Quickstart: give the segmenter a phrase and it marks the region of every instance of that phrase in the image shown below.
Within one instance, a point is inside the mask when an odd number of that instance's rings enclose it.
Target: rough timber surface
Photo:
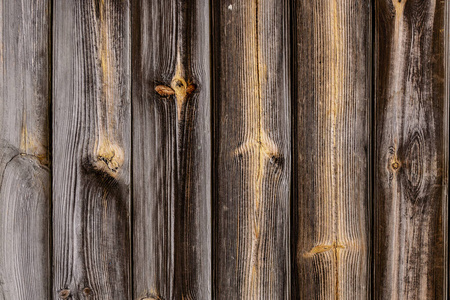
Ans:
[[[375,63],[375,153],[374,236],[375,256],[374,275],[374,299],[446,299],[445,264],[444,226],[448,219],[443,219],[448,190],[448,158],[444,155],[448,145],[448,99],[443,98],[450,82],[445,75],[445,63],[449,58],[444,51],[444,40],[448,38],[448,32],[444,30],[444,15],[445,1],[435,1],[404,0],[398,1],[376,0]]]
[[[370,291],[370,237],[369,172],[371,88],[371,19],[372,9],[370,1],[349,0],[345,1],[327,0],[323,1],[296,1],[293,16],[294,101],[294,146],[293,161],[294,173],[292,237],[293,241],[293,298],[298,299],[368,299]]]
[[[50,254],[50,191],[51,181],[49,168],[49,128],[50,78],[49,51],[50,2],[46,0],[14,1],[0,0],[0,299],[5,300],[46,299],[50,298],[51,273]]]
[[[289,1],[253,1],[213,1],[213,78],[214,146],[213,245],[214,299],[289,299],[290,266],[289,249],[290,180],[291,164],[290,106],[289,53]]]
[[[133,249],[134,299],[211,299],[211,133],[210,126],[211,101],[209,21],[209,0],[186,1],[182,0],[152,1],[133,1],[132,14],[133,125]]]
[[[130,158],[131,150],[130,89],[130,3],[126,0],[97,0],[93,1],[55,0],[53,4],[53,203],[53,299],[131,299],[130,208]]]

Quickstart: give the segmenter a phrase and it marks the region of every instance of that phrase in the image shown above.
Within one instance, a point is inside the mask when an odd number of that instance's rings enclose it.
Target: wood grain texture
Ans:
[[[450,127],[449,117],[450,111],[450,34],[448,34],[450,31],[450,1],[445,1],[444,24],[444,33],[448,33],[444,35],[444,63],[445,67],[444,98],[444,124],[443,128],[444,146],[443,177],[443,210],[442,208],[443,215],[442,219],[443,229],[444,264],[444,291],[443,298],[448,299],[450,293],[449,288],[449,274],[450,270],[449,253],[450,252],[448,240],[449,240],[449,201],[448,182],[450,174],[449,173],[449,161],[450,147],[448,146],[450,143],[449,133]]]
[[[133,86],[133,249],[134,299],[211,299],[211,119],[209,12],[209,0],[195,0],[145,1],[133,1],[132,16]]]
[[[131,125],[130,114],[130,1],[115,0],[76,1],[72,0],[55,0],[53,4],[54,12],[53,35],[53,83],[53,154],[54,160],[53,175],[53,258],[54,270],[53,291],[54,299],[127,299],[131,298],[130,265],[130,223],[129,218],[130,194],[129,190],[130,180]]]
[[[290,104],[288,36],[289,10],[288,1],[256,1],[217,1],[213,2],[214,94],[214,162],[213,231],[214,291],[215,299],[289,299],[290,281],[289,234],[290,194]]]
[[[350,0],[346,1],[327,0],[323,1],[296,1],[293,20],[294,96],[294,167],[293,228],[293,298],[298,299],[368,299],[370,291],[370,281],[369,180],[370,121],[368,117],[371,105],[371,1]]]
[[[445,165],[445,150],[448,145],[448,136],[445,142],[444,127],[449,125],[444,109],[449,98],[444,99],[445,88],[450,83],[446,80],[444,62],[444,39],[448,32],[444,32],[444,1],[400,0],[402,1],[376,0],[375,65],[376,69],[375,86],[376,90],[375,167],[375,187],[374,203],[376,203],[374,215],[375,227],[374,243],[375,247],[375,267],[374,290],[376,299],[444,299],[445,276],[443,222],[449,220],[443,220],[444,197],[447,192],[448,169]]]
[[[49,168],[49,125],[48,114],[50,86],[49,82],[49,45],[50,3],[46,0],[14,1],[0,0],[0,299],[49,299],[51,278],[50,263],[50,190],[51,182]]]

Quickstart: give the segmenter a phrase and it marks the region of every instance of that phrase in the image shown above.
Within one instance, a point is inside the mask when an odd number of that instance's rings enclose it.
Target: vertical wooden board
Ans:
[[[133,2],[132,14],[133,124],[133,251],[134,299],[211,299],[211,178],[210,79],[209,0],[186,1],[182,0],[158,1],[142,1]]]
[[[449,221],[442,218],[446,201],[448,168],[444,153],[448,146],[448,136],[444,135],[448,121],[445,109],[448,98],[444,99],[444,92],[449,83],[445,75],[444,60],[448,59],[444,54],[444,39],[448,38],[448,32],[444,32],[444,1],[433,0],[429,1],[411,0],[405,1],[377,0],[375,12],[376,17],[375,52],[376,123],[375,134],[376,139],[374,212],[375,230],[374,244],[375,248],[374,285],[376,299],[444,299],[445,275],[444,223]]]
[[[14,1],[0,0],[0,299],[50,299],[50,293],[50,211],[50,173],[48,168],[49,160],[49,126],[48,117],[49,95],[49,38],[50,6],[48,0]]]
[[[370,134],[371,80],[371,1],[350,0],[346,1],[327,0],[323,1],[295,1],[293,26],[294,88],[294,146],[293,249],[293,298],[298,299],[368,299],[370,292],[370,251],[369,158]]]
[[[449,246],[448,242],[449,236],[449,210],[449,197],[448,193],[449,185],[448,187],[449,173],[449,161],[450,147],[448,146],[450,142],[449,134],[450,126],[449,118],[450,108],[450,33],[450,1],[445,1],[444,24],[444,52],[445,78],[444,87],[445,91],[444,98],[444,125],[443,129],[444,139],[444,147],[443,178],[443,218],[442,222],[443,226],[444,254],[444,293],[443,298],[448,300],[449,294],[449,273],[450,269],[449,258]]]
[[[217,1],[213,3],[214,95],[214,148],[213,243],[214,294],[216,299],[289,299],[290,281],[289,235],[290,193],[290,95],[288,58],[289,16],[288,1],[278,1],[255,0],[251,1]]]
[[[130,243],[129,205],[131,135],[130,104],[130,1],[113,0],[78,1],[74,0],[54,0],[53,5],[54,12],[53,35],[53,76],[53,156],[54,160],[53,171],[53,259],[54,269],[53,292],[54,298],[71,299],[131,299],[130,264]]]

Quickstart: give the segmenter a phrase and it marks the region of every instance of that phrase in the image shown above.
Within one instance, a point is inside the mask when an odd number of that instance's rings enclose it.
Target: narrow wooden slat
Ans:
[[[450,294],[449,287],[449,274],[450,270],[449,255],[449,246],[448,242],[449,238],[449,197],[448,193],[449,167],[450,161],[449,163],[450,146],[449,148],[450,140],[449,134],[450,126],[449,118],[450,110],[450,33],[450,1],[445,1],[444,24],[444,53],[445,77],[444,87],[445,91],[444,98],[444,125],[443,129],[444,137],[444,146],[443,177],[443,218],[442,222],[443,226],[444,252],[444,292],[443,299],[448,299]]]
[[[289,217],[290,211],[290,97],[288,56],[289,16],[288,1],[253,0],[249,1],[217,1],[213,2],[214,96],[214,158],[213,235],[214,289],[215,299],[290,299]]]
[[[375,12],[376,18],[375,53],[376,83],[375,174],[374,216],[375,226],[374,244],[375,248],[374,290],[376,299],[444,299],[445,276],[443,222],[443,208],[446,201],[448,168],[443,166],[446,164],[444,153],[448,143],[448,135],[444,137],[444,126],[448,126],[444,110],[449,99],[444,99],[444,92],[449,83],[445,78],[444,57],[444,40],[449,33],[444,31],[444,1],[432,0],[428,1],[412,0],[377,0]]]
[[[295,299],[368,299],[370,291],[369,180],[370,115],[371,67],[371,1],[346,0],[306,1],[295,1],[293,26],[294,88],[294,148],[293,247],[293,295]]]
[[[50,299],[50,267],[50,197],[49,146],[48,108],[49,104],[49,42],[50,6],[47,0],[14,1],[0,0],[0,299]]]
[[[118,0],[97,0],[93,1],[55,0],[53,4],[54,12],[53,35],[53,65],[54,69],[53,104],[53,239],[54,269],[53,294],[55,299],[131,299],[130,267],[130,244],[129,203],[131,132],[130,107],[130,1]]]
[[[132,15],[133,83],[133,248],[134,299],[211,299],[211,176],[210,81],[209,0],[186,1],[182,0],[161,1],[157,0],[149,1],[133,1]]]

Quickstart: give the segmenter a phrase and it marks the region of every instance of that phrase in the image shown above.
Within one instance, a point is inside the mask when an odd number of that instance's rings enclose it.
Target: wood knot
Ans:
[[[59,298],[62,299],[67,299],[70,295],[70,290],[68,289],[64,289],[60,291],[59,294]]]
[[[86,296],[89,296],[91,293],[91,289],[89,287],[85,287],[83,290],[83,294]]]
[[[395,171],[399,169],[400,167],[400,163],[396,161],[391,164],[393,165],[391,165],[393,170]]]
[[[115,144],[104,143],[99,146],[93,165],[96,170],[104,172],[108,174],[112,177],[116,177],[117,174],[124,161],[124,153],[123,149],[119,146]]]
[[[162,85],[159,85],[155,87],[155,91],[161,96],[166,97],[173,95],[175,93],[173,89],[170,87]]]

